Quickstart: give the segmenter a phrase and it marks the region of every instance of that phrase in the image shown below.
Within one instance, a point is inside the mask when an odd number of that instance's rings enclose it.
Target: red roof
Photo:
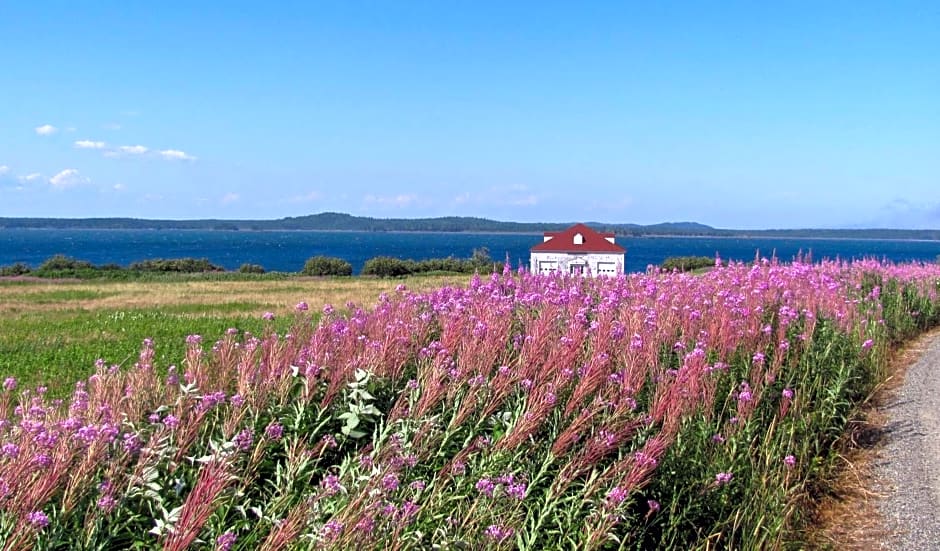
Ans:
[[[534,252],[559,252],[582,253],[610,253],[621,254],[626,252],[624,248],[605,239],[614,237],[615,233],[600,233],[583,224],[579,223],[561,232],[544,232],[544,236],[550,239],[534,246],[529,251]],[[575,244],[575,237],[579,233],[582,237],[581,244]]]

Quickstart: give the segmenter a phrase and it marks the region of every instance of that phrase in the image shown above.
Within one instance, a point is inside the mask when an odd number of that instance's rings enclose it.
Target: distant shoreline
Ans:
[[[233,220],[211,219],[173,220],[126,218],[40,218],[34,217],[0,218],[0,229],[177,231],[259,232],[280,231],[357,232],[368,233],[425,233],[499,235],[539,235],[545,231],[557,231],[569,227],[570,223],[548,222],[513,222],[471,217],[448,217],[405,219],[388,219],[354,216],[349,214],[325,212],[306,216],[266,220]],[[742,230],[717,228],[694,222],[673,222],[645,225],[625,223],[589,222],[585,223],[600,230],[612,232],[623,238],[659,237],[745,239],[830,239],[940,242],[940,229],[896,229],[878,228],[856,229],[816,229],[812,228],[790,229]]]
[[[374,230],[352,229],[306,229],[284,228],[255,229],[173,228],[141,227],[137,228],[109,227],[9,227],[0,225],[0,231],[10,230],[29,231],[108,231],[147,232],[176,231],[180,232],[261,233],[286,232],[293,233],[352,233],[375,234],[443,234],[466,235],[525,235],[540,236],[542,232],[532,231],[486,230]],[[674,233],[669,234],[645,233],[639,235],[617,234],[617,238],[638,239],[658,238],[675,239],[730,239],[783,240],[874,241],[940,242],[940,238],[904,237],[880,237],[867,235],[851,236],[834,236],[797,234],[791,235],[773,233],[762,235],[755,235],[751,233],[709,234],[688,234]],[[757,230],[760,231],[773,232],[776,230]],[[863,232],[866,230],[842,230]],[[894,230],[898,231],[919,231],[917,230]]]

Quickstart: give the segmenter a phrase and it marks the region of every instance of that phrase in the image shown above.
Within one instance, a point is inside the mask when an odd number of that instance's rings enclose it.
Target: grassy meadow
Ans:
[[[71,391],[73,383],[94,373],[96,360],[100,358],[111,364],[129,365],[135,362],[144,338],[153,338],[157,364],[164,366],[179,363],[184,357],[187,335],[221,336],[229,327],[258,334],[266,325],[261,316],[267,311],[275,314],[274,326],[281,331],[287,330],[293,322],[296,304],[305,300],[315,312],[325,304],[334,304],[340,311],[348,301],[367,306],[373,304],[381,293],[393,291],[399,283],[419,290],[439,287],[446,284],[465,284],[470,276],[452,275],[419,276],[398,280],[367,278],[230,278],[172,274],[142,281],[80,280],[0,278],[0,376],[14,376],[29,388],[44,383],[52,394],[58,396]]]
[[[763,260],[750,264],[732,263],[695,275],[667,270],[605,278],[517,273],[388,280],[359,279],[199,280],[91,283],[11,281],[0,284],[0,429],[0,544],[4,549],[329,550],[805,549],[811,544],[812,509],[841,465],[838,446],[857,408],[888,375],[885,362],[894,346],[940,323],[940,265],[867,262],[780,263]]]

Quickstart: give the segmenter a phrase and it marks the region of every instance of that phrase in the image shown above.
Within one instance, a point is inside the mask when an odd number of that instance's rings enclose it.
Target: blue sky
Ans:
[[[0,216],[199,218],[278,218],[332,210],[379,217],[466,215],[525,221],[596,221],[649,223],[690,220],[728,228],[846,227],[940,228],[940,2],[533,2],[431,1],[262,3],[258,2],[53,2],[12,0],[0,4]]]

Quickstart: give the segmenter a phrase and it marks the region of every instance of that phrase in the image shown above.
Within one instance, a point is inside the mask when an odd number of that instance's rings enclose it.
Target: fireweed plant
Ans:
[[[0,395],[0,537],[5,549],[584,549],[752,549],[797,546],[806,521],[801,507],[821,491],[820,482],[834,463],[832,449],[856,406],[882,379],[890,346],[940,322],[940,265],[865,262],[780,263],[763,260],[717,268],[701,276],[659,271],[598,279],[508,272],[473,279],[469,285],[416,294],[402,287],[367,310],[348,303],[342,313],[326,305],[315,325],[302,302],[289,334],[229,332],[213,343],[193,334],[177,366],[153,366],[153,343],[145,340],[135,366],[118,367],[99,360],[96,374],[76,384],[70,400],[50,400],[42,388],[24,389],[8,378]]]

